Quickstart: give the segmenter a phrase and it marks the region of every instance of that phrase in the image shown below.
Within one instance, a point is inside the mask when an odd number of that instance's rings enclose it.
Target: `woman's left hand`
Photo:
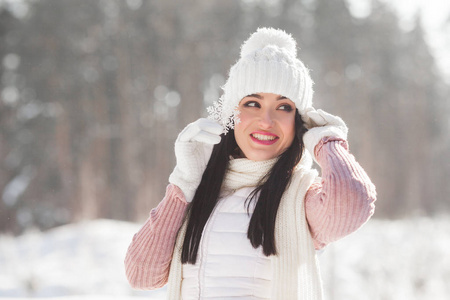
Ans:
[[[348,129],[344,121],[340,117],[332,115],[320,109],[316,110],[313,108],[306,112],[304,118],[308,131],[304,134],[303,139],[305,145],[309,152],[314,156],[314,150],[315,146],[319,143],[322,138],[327,137],[335,137],[347,140]]]

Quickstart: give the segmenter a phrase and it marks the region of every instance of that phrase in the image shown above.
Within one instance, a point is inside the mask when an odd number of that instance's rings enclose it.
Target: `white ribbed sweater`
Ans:
[[[278,255],[271,256],[273,277],[271,299],[284,300],[294,299],[305,300],[322,300],[322,287],[316,254],[305,215],[304,200],[307,191],[318,176],[316,171],[300,165],[293,174],[291,181],[281,200],[277,215],[275,231],[275,238]],[[254,162],[246,159],[236,159],[230,161],[230,166],[224,181],[224,190],[234,190],[247,186],[255,186],[261,176],[265,175],[275,161]],[[181,300],[181,284],[182,276],[181,253],[186,227],[186,221],[179,231],[172,259],[168,284],[167,300]]]

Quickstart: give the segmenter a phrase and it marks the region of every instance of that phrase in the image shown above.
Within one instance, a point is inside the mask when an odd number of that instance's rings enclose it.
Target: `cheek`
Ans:
[[[247,122],[250,117],[250,114],[247,110],[239,109],[239,113],[238,115],[240,122],[238,124]]]
[[[250,117],[248,113],[244,112],[241,111],[238,116],[239,117],[239,121],[236,125],[235,123],[235,133],[240,132],[238,131],[242,132],[248,125],[250,121]]]
[[[289,146],[291,144],[294,138],[295,134],[295,120],[293,117],[291,121],[290,119],[287,123],[286,121],[283,125],[286,138],[287,136],[287,141],[289,142]]]
[[[235,125],[234,131],[235,139],[238,144],[239,147],[242,139],[243,139],[244,135],[244,127],[245,127],[242,121]]]

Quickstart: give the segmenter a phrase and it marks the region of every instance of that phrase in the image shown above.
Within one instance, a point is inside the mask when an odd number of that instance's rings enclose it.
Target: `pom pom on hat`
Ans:
[[[256,32],[252,34],[248,40],[241,46],[241,51],[240,56],[242,58],[253,53],[258,50],[260,50],[269,45],[273,45],[279,48],[284,48],[288,53],[294,57],[297,55],[296,42],[291,35],[282,30],[278,30],[273,28],[258,28]]]

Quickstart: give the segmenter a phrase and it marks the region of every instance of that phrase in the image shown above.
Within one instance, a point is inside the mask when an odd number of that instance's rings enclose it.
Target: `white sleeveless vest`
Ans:
[[[311,160],[302,160],[292,176],[290,183],[282,197],[277,214],[275,229],[275,241],[278,254],[270,256],[271,268],[271,292],[270,299],[285,300],[295,299],[302,300],[323,300],[322,286],[317,258],[313,243],[305,216],[304,201],[306,193],[311,185],[318,177],[317,171],[311,169]],[[275,160],[256,162],[245,159],[236,159],[230,161],[223,187],[226,190],[236,190],[246,187],[255,187],[259,179],[266,174],[273,164]],[[171,262],[167,292],[167,299],[174,300],[180,300],[182,295],[183,267],[181,263],[181,253],[187,222],[184,222],[178,234]],[[200,281],[203,276],[200,272]],[[233,277],[232,280],[238,279]]]
[[[234,193],[220,199],[214,211],[205,226],[199,248],[196,264],[183,264],[182,269],[182,281],[181,292],[183,300],[212,299],[232,298],[233,300],[246,299],[253,299],[257,300],[270,299],[272,274],[271,269],[271,260],[262,253],[261,247],[254,249],[247,237],[247,232],[251,215],[248,214],[245,201],[254,188],[247,187],[238,190]],[[252,214],[256,201],[252,201],[249,209]]]

